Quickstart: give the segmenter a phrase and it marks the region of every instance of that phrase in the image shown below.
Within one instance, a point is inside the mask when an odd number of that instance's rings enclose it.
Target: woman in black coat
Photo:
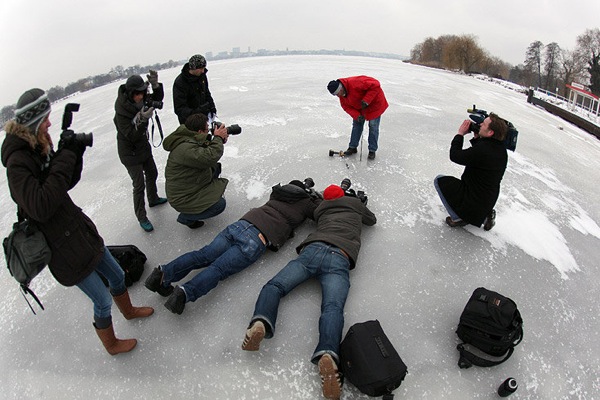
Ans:
[[[31,89],[23,94],[18,101],[15,119],[8,122],[5,127],[6,135],[1,151],[2,164],[7,168],[7,178],[11,196],[17,205],[18,213],[37,225],[46,238],[52,253],[49,269],[56,280],[64,286],[77,286],[92,300],[94,307],[94,324],[97,333],[107,351],[112,355],[130,351],[138,342],[134,339],[119,340],[115,336],[112,324],[111,309],[113,299],[126,319],[146,317],[154,313],[151,307],[132,307],[124,280],[124,272],[111,255],[93,223],[72,200],[67,192],[78,183],[82,169],[82,157],[86,147],[81,141],[61,139],[58,150],[55,154],[48,130],[51,125],[49,119],[50,103],[42,89]],[[108,279],[110,291],[105,287],[100,275]]]
[[[479,132],[471,141],[471,147],[463,150],[464,135],[470,131],[471,121],[465,119],[451,143],[450,156],[451,161],[466,167],[460,179],[450,176],[436,176],[434,183],[440,197],[450,216],[446,218],[447,224],[453,227],[471,224],[479,227],[485,222],[484,229],[490,230],[494,223],[495,215],[494,206],[499,196],[501,180],[506,169],[508,156],[503,142],[507,131],[507,123],[502,119],[493,113],[481,123]]]

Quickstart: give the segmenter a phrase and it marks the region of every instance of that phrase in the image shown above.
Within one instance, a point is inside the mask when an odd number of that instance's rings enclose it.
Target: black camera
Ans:
[[[469,112],[469,117],[472,121],[469,127],[469,132],[472,132],[478,134],[480,130],[481,124],[489,115],[487,111],[481,109],[477,109],[475,104],[472,108],[467,109],[468,114]],[[517,139],[518,135],[518,131],[510,121],[501,118],[507,125],[507,133],[505,138],[503,142],[507,150],[515,151],[516,147]]]
[[[303,182],[306,188],[309,189],[313,188],[315,184],[313,179],[309,177],[305,179],[304,182]]]
[[[69,129],[72,122],[72,116],[73,112],[79,111],[80,104],[76,103],[69,103],[65,106],[65,110],[63,115],[62,126],[61,140],[66,141],[74,140],[88,147],[92,147],[93,143],[93,133],[76,133]]]
[[[366,205],[368,201],[368,198],[364,191],[353,191],[355,190],[350,188],[352,184],[350,178],[344,178],[341,183],[340,186],[343,190],[346,196],[357,197],[362,203]]]
[[[164,104],[163,103],[162,101],[156,101],[150,98],[149,98],[145,100],[144,105],[144,106],[146,110],[151,107],[157,109],[162,109]]]
[[[226,127],[228,136],[229,135],[237,135],[241,133],[242,129],[239,125],[235,124],[230,126]],[[210,131],[211,134],[214,134],[214,130],[217,128],[221,127],[223,125],[221,122],[217,121],[213,121],[212,124]]]

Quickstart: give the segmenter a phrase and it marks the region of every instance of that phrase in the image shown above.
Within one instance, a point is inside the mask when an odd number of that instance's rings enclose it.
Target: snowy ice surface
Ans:
[[[519,399],[600,399],[598,296],[600,248],[600,206],[597,186],[600,167],[600,140],[525,101],[525,95],[486,81],[391,60],[328,56],[288,56],[212,62],[209,66],[211,88],[222,122],[242,125],[243,133],[229,139],[223,159],[223,175],[231,180],[226,192],[227,210],[194,232],[174,221],[177,213],[167,205],[148,210],[156,231],[149,234],[140,229],[133,214],[130,179],[117,157],[112,107],[120,81],[67,99],[82,104],[71,125],[77,132],[94,132],[94,147],[86,151],[83,178],[70,195],[96,223],[107,244],[135,244],[149,256],[143,280],[130,289],[134,303],[155,306],[156,314],[145,320],[125,321],[114,307],[113,320],[118,337],[137,337],[139,345],[132,353],[111,357],[104,351],[92,328],[92,304],[78,289],[59,286],[46,269],[32,284],[47,309],[33,317],[7,271],[0,273],[3,296],[0,305],[0,384],[5,399],[142,399],[175,398],[228,399],[321,399],[319,376],[309,359],[316,344],[321,290],[315,281],[303,284],[282,300],[275,338],[264,341],[257,354],[239,349],[257,296],[263,284],[296,255],[294,249],[314,227],[313,221],[304,225],[279,253],[268,253],[253,266],[219,284],[215,290],[187,307],[180,317],[162,307],[165,299],[145,289],[142,282],[153,267],[206,244],[222,229],[250,208],[265,203],[272,185],[312,176],[319,190],[348,176],[357,189],[365,190],[378,224],[364,229],[362,246],[345,311],[345,330],[354,323],[377,318],[408,367],[409,374],[395,393],[399,399],[492,399],[499,384],[510,375],[517,379]],[[473,104],[511,120],[520,132],[516,153],[511,153],[497,208],[497,224],[489,233],[474,227],[452,229],[444,223],[446,214],[431,182],[437,174],[461,175],[462,168],[448,160],[451,139]],[[510,360],[497,367],[459,370],[456,329],[460,313],[472,291],[482,285],[516,300],[525,322],[525,337]],[[391,106],[382,117],[379,152],[375,161],[367,161],[365,141],[362,159],[329,157],[328,150],[346,149],[352,122],[325,88],[330,79],[363,74],[379,78]],[[166,89],[165,107],[159,113],[166,134],[178,127],[170,95],[177,68],[158,73]],[[0,179],[0,229],[5,237],[16,215],[3,173]],[[51,133],[57,142],[65,100],[53,105]],[[368,398],[350,384],[344,385],[343,400]],[[160,148],[153,150],[160,171],[164,170],[168,153]],[[159,174],[160,193],[164,195],[164,174]]]

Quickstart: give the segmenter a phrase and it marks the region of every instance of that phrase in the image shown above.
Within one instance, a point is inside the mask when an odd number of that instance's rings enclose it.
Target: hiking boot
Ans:
[[[320,359],[318,365],[322,383],[323,396],[327,399],[333,399],[337,400],[340,399],[341,393],[341,386],[340,375],[336,363],[330,354],[324,354]]]
[[[490,230],[494,227],[495,223],[496,212],[493,208],[492,210],[488,216],[487,216],[483,227],[485,231],[489,231]]]
[[[185,307],[186,299],[186,295],[184,291],[180,286],[176,286],[173,292],[164,304],[165,307],[172,312],[181,315]]]
[[[139,222],[140,225],[144,231],[149,232],[153,231],[154,229],[152,223],[147,219],[144,220]]]
[[[346,155],[352,155],[357,153],[357,148],[348,147],[348,149],[343,153]]]
[[[166,198],[158,197],[155,201],[149,202],[149,207],[153,207],[164,204],[168,201],[167,200]]]
[[[468,225],[468,223],[460,219],[456,220],[451,220],[453,219],[449,216],[448,216],[445,221],[451,227],[462,227]]]
[[[144,283],[145,287],[153,292],[155,292],[164,297],[170,296],[175,288],[171,285],[167,287],[162,285],[163,279],[163,273],[161,269],[157,266],[147,278]]]
[[[368,159],[370,160],[374,160],[376,155],[375,151],[369,151],[368,155]]]
[[[248,351],[258,351],[260,346],[261,342],[265,336],[265,327],[263,321],[258,320],[253,322],[251,326],[247,329],[244,340],[242,345],[242,349]]]

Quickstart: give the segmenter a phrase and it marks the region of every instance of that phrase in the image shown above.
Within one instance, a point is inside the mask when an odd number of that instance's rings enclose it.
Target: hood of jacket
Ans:
[[[130,99],[126,89],[126,85],[122,84],[119,88],[117,98],[115,101],[115,112],[120,115],[125,116],[132,119],[143,106],[143,102],[136,104]],[[146,96],[145,94],[144,99],[145,101]]]
[[[208,133],[195,132],[190,130],[183,124],[182,124],[172,133],[164,139],[163,144],[163,148],[167,151],[171,151],[177,147],[180,144],[186,141],[191,140],[196,143],[200,143],[207,142]]]
[[[19,124],[16,121],[12,120],[5,125],[6,137],[2,145],[1,156],[3,166],[6,167],[10,156],[16,151],[26,149],[34,150],[38,144],[37,137],[31,134],[29,128],[23,125]]]
[[[310,196],[306,191],[295,185],[291,184],[282,185],[278,184],[272,187],[272,192],[270,196],[270,199],[281,201],[288,203],[294,203],[300,200],[305,198],[309,198]]]

